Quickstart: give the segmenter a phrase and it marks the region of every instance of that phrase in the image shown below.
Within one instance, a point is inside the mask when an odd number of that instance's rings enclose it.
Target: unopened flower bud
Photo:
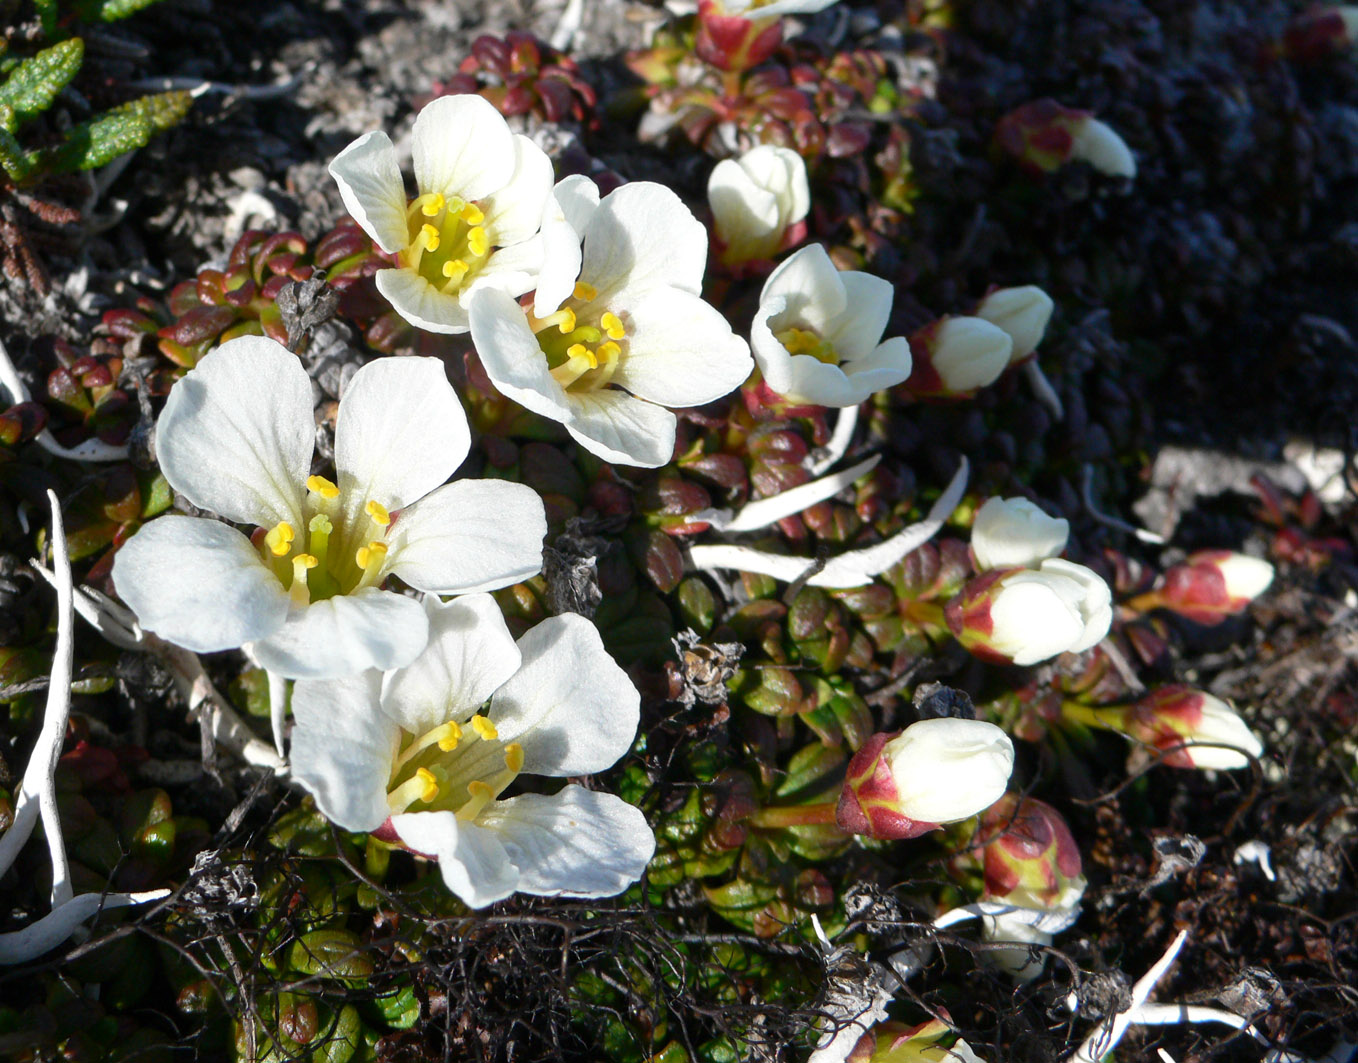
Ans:
[[[971,546],[977,567],[982,570],[1033,566],[1060,554],[1067,544],[1070,524],[1065,519],[1051,517],[1025,498],[1004,499],[994,496],[977,510],[972,529]]]
[[[897,734],[875,733],[850,760],[835,819],[841,830],[887,840],[914,838],[944,823],[959,821],[980,812],[1002,796],[1013,768],[1013,743],[1000,728],[982,721],[947,718],[919,721]]]
[[[994,570],[972,580],[945,608],[945,618],[955,637],[974,655],[993,662],[1032,665],[1067,652],[1081,652],[1095,646],[1110,630],[1112,618],[1110,589],[1097,574],[1084,566],[1060,559],[1047,559],[1035,569],[1018,568]]]
[[[1025,286],[999,289],[986,296],[975,309],[974,315],[997,326],[1009,335],[1013,344],[1009,364],[1017,364],[1033,354],[1041,342],[1055,306],[1050,296],[1037,286]]]
[[[1050,173],[1073,161],[1084,161],[1100,172],[1113,177],[1134,178],[1136,173],[1135,159],[1125,141],[1109,126],[1086,111],[1066,107],[1050,99],[1042,99],[1023,105],[1002,118],[997,127],[996,141],[1028,169]]]
[[[1024,908],[1065,908],[1078,903],[1085,889],[1080,851],[1066,821],[1054,808],[1042,801],[1009,792],[984,812],[972,845],[979,845],[984,885],[983,898],[1004,901]]]
[[[1168,753],[1161,762],[1170,767],[1231,770],[1246,767],[1263,753],[1263,745],[1231,706],[1211,694],[1183,685],[1171,685],[1157,689],[1132,706],[1125,720],[1126,734]]]
[[[698,7],[698,30],[694,48],[702,60],[723,70],[736,71],[746,70],[767,60],[782,42],[781,17],[788,14],[813,13],[833,4],[837,0],[700,0]]]
[[[1271,585],[1274,574],[1273,566],[1264,560],[1225,550],[1199,551],[1166,571],[1161,585],[1154,593],[1157,603],[1203,625],[1215,625],[1228,616],[1239,614]]]
[[[864,1034],[846,1058],[846,1063],[983,1063],[964,1040],[960,1039],[947,1023],[939,1019],[932,1020],[912,1027],[892,1020],[880,1023]]]
[[[1288,25],[1282,37],[1281,53],[1286,59],[1303,62],[1315,61],[1350,50],[1358,43],[1358,5],[1334,5],[1316,8],[1298,15]]]
[[[809,210],[809,189],[805,163],[797,152],[780,146],[759,145],[736,160],[728,159],[718,162],[709,179],[707,192],[714,219],[717,245],[723,262],[730,265],[748,261],[769,259],[789,245]]]
[[[978,317],[943,317],[910,336],[913,370],[905,385],[917,397],[964,397],[994,382],[1009,365],[1013,342],[1004,330]]]

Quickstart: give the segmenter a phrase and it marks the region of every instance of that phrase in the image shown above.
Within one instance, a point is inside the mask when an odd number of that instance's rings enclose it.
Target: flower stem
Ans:
[[[764,808],[757,811],[747,821],[755,827],[774,829],[778,828],[800,826],[834,826],[837,802],[824,802],[813,804],[794,806],[780,806]]]
[[[905,618],[920,628],[926,630],[948,630],[943,606],[934,601],[912,600],[906,603],[904,613]]]
[[[1063,718],[1069,721],[1093,728],[1120,732],[1124,731],[1121,718],[1127,706],[1107,706],[1096,708],[1068,700],[1062,702],[1061,711]]]

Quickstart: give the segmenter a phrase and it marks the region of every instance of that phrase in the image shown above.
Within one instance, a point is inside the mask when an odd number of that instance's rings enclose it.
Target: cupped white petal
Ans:
[[[579,233],[564,218],[545,221],[540,232],[543,250],[542,265],[534,295],[533,310],[538,317],[545,317],[555,312],[572,293],[580,272],[582,260],[582,250]]]
[[[172,389],[156,428],[157,459],[169,484],[192,503],[234,521],[263,526],[300,519],[303,484],[309,472],[315,434],[311,383],[298,358],[276,341],[255,335],[230,340],[206,355]]]
[[[518,669],[522,657],[493,598],[486,594],[469,594],[443,604],[432,594],[424,600],[429,619],[429,639],[425,648],[412,663],[383,677],[381,709],[410,734],[423,734],[451,720],[459,722],[469,717]]]
[[[717,162],[709,178],[707,192],[717,234],[724,244],[752,257],[764,257],[774,252],[781,236],[780,203],[772,190],[759,184],[741,164],[731,158]]]
[[[974,317],[949,317],[940,324],[934,338],[931,356],[934,367],[947,389],[954,392],[966,392],[995,383],[1009,365],[1013,344],[1009,334],[987,321]]]
[[[677,289],[658,287],[634,300],[620,301],[613,307],[627,328],[627,346],[611,381],[643,399],[670,407],[695,406],[718,399],[741,385],[754,367],[747,343],[733,333],[725,316],[699,297]]]
[[[447,887],[465,903],[474,908],[482,908],[511,895],[519,885],[519,872],[497,831],[458,820],[454,813],[442,811],[400,814],[392,817],[392,827],[405,845],[416,852],[437,860],[440,872]]]
[[[581,279],[596,287],[605,303],[612,296],[625,291],[635,297],[652,288],[666,286],[699,295],[707,257],[707,231],[673,191],[657,183],[643,181],[626,184],[604,197],[590,218],[585,234]]]
[[[986,644],[1019,665],[1031,665],[1057,656],[1073,647],[1084,635],[1085,625],[1079,609],[1083,591],[1071,580],[1043,578],[1038,572],[1023,571],[1005,578],[1001,589],[992,602],[989,614],[993,626]]]
[[[385,132],[375,131],[363,135],[346,147],[330,164],[329,171],[337,184],[344,204],[349,213],[384,252],[391,254],[401,250],[409,241],[409,232],[406,217],[407,199],[394,145]]]
[[[1013,768],[1014,752],[1011,740],[998,726],[978,720],[942,718],[923,720],[913,724],[885,745],[884,751],[899,794],[898,809],[914,820],[930,823],[946,823],[961,820],[986,809],[1004,795]]]
[[[233,528],[213,520],[166,515],[148,523],[118,550],[111,575],[119,596],[136,615],[141,627],[194,652],[213,652],[234,648],[271,634],[284,624],[289,608],[289,596],[245,536]]]
[[[395,575],[413,587],[429,593],[458,594],[498,589],[531,577],[541,570],[542,542],[547,530],[544,505],[537,493],[525,485],[491,480],[462,480],[441,487],[400,513],[389,531],[385,573]]]
[[[1272,564],[1262,559],[1243,554],[1231,552],[1215,562],[1224,580],[1228,597],[1253,600],[1261,595],[1272,583],[1274,576],[1274,568]]]
[[[405,268],[379,270],[374,278],[378,290],[402,318],[411,324],[430,332],[445,334],[459,334],[467,332],[469,327],[467,315],[457,295],[441,293],[428,281],[413,270]]]
[[[467,419],[445,372],[443,362],[431,357],[378,358],[359,369],[350,380],[341,398],[335,433],[335,464],[344,506],[344,528],[365,528],[364,507],[372,499],[392,511],[409,505],[446,481],[466,456],[471,442]]]
[[[553,190],[555,210],[577,233],[583,234],[599,205],[601,198],[598,186],[592,179],[584,175],[570,175],[558,182]]]
[[[477,821],[496,832],[518,870],[518,891],[545,896],[604,897],[616,895],[641,878],[655,850],[655,838],[642,812],[612,794],[589,791],[571,784],[555,795],[528,794],[493,804]]]
[[[1234,770],[1250,766],[1252,757],[1256,759],[1264,754],[1264,746],[1238,713],[1225,702],[1209,694],[1203,693],[1199,719],[1187,739],[1193,742],[1212,743],[1208,745],[1190,745],[1186,751],[1196,769]]]
[[[278,630],[246,647],[262,667],[290,678],[334,678],[372,669],[387,670],[407,666],[423,648],[428,638],[428,622],[422,605],[413,599],[371,587],[354,594],[340,595],[293,609]]]
[[[974,311],[974,315],[999,327],[1012,338],[1011,361],[1019,361],[1035,351],[1042,340],[1054,308],[1053,300],[1040,287],[1029,285],[997,290],[986,296]]]
[[[572,415],[572,407],[565,390],[549,371],[547,358],[532,331],[522,306],[503,292],[485,287],[473,293],[469,300],[472,338],[483,367],[498,390],[527,409],[554,420],[566,422]]]
[[[374,670],[341,679],[297,681],[290,701],[295,722],[289,754],[292,775],[314,798],[322,814],[346,830],[371,831],[381,826],[390,813],[386,798],[388,779],[400,739],[398,725],[377,708],[382,674]]]
[[[847,303],[845,312],[829,323],[823,338],[831,343],[841,360],[850,362],[869,356],[877,349],[889,319],[894,296],[893,286],[883,278],[861,271],[841,271],[838,279],[844,290]]]
[[[785,300],[785,309],[775,317],[770,317],[770,328],[775,332],[792,326],[810,329],[823,337],[850,307],[842,276],[822,245],[810,244],[791,255],[771,273],[761,292],[760,304],[779,296]]]
[[[547,619],[525,633],[517,643],[523,659],[520,669],[494,694],[488,714],[503,740],[521,743],[524,751],[524,771],[538,775],[565,776],[590,774],[610,767],[632,746],[639,719],[639,694],[634,684],[603,648],[601,636],[591,622],[573,613]]]
[[[475,94],[438,97],[422,108],[412,131],[413,164],[417,185],[421,193],[441,193],[450,199],[479,200],[507,184],[513,178],[515,163],[514,137],[504,119],[491,103]]]
[[[1065,519],[1051,517],[1027,499],[992,497],[977,511],[972,530],[971,546],[978,568],[984,570],[1035,565],[1062,552],[1068,540],[1069,524]]]
[[[588,450],[609,462],[651,468],[667,464],[673,457],[677,420],[670,410],[616,390],[607,389],[569,397],[571,413],[564,425],[572,438]]]
[[[840,366],[822,362],[810,355],[790,355],[788,370],[791,383],[785,390],[769,387],[785,398],[795,403],[840,408],[855,406],[864,401],[872,394],[872,390],[864,390],[867,380],[859,381],[850,375]]]
[[[794,390],[794,376],[791,361],[793,356],[774,334],[770,322],[775,317],[781,318],[787,309],[787,299],[781,295],[770,295],[766,292],[761,300],[751,325],[750,344],[753,357],[768,387],[778,394],[787,396]]]
[[[1083,625],[1082,635],[1069,647],[1071,652],[1082,652],[1094,646],[1108,634],[1112,623],[1111,590],[1101,577],[1085,566],[1058,558],[1052,558],[1041,562],[1039,573],[1066,578],[1076,583],[1082,589],[1077,608]]]
[[[772,192],[777,201],[781,227],[800,220],[808,213],[810,202],[809,187],[805,163],[800,154],[789,148],[776,145],[758,145],[739,158],[739,165],[759,186]]]
[[[516,133],[513,137],[513,174],[507,182],[481,201],[485,217],[484,226],[493,244],[501,247],[514,245],[530,238],[540,229],[552,192],[554,176],[551,160],[531,139]]]

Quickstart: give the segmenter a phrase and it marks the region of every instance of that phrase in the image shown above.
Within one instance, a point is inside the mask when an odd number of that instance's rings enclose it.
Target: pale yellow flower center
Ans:
[[[256,533],[254,541],[264,561],[299,605],[353,592],[378,584],[388,549],[384,539],[392,519],[385,507],[374,500],[367,501],[360,527],[344,529],[339,487],[324,477],[310,475],[306,482],[307,492],[303,507],[307,523],[300,529],[285,521]]]
[[[626,349],[627,326],[619,315],[597,304],[598,292],[592,285],[577,281],[572,296],[554,313],[540,319],[529,313],[528,320],[547,359],[552,376],[566,389],[579,393],[597,390],[609,384]]]
[[[814,330],[792,327],[775,333],[776,337],[792,355],[807,354],[822,362],[833,365],[840,365],[840,357],[833,344],[823,339]]]
[[[393,815],[408,811],[452,810],[460,820],[472,821],[508,787],[524,768],[524,751],[518,743],[502,741],[490,719],[478,713],[462,724],[450,721],[419,735],[403,734],[401,749],[392,766],[387,786],[387,803]]]
[[[492,250],[492,236],[485,226],[485,214],[478,205],[456,197],[449,199],[441,193],[425,193],[410,202],[407,210],[408,244],[398,255],[402,265],[415,271],[443,294],[457,294],[481,269]]]

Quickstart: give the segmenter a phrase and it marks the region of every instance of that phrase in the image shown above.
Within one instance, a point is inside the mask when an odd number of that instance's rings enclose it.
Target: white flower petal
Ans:
[[[443,294],[415,271],[405,268],[379,270],[375,276],[376,288],[404,320],[427,331],[444,334],[460,334],[468,331],[467,315],[456,294]]]
[[[580,445],[609,462],[651,468],[667,464],[673,456],[677,420],[672,411],[617,390],[605,389],[569,398],[572,416],[565,423],[568,432]]]
[[[747,343],[733,333],[724,315],[698,297],[674,288],[653,288],[641,298],[612,306],[627,328],[626,350],[611,381],[643,399],[670,407],[694,406],[714,401],[742,385],[754,367]]]
[[[500,248],[492,253],[472,280],[464,286],[458,298],[464,310],[468,309],[473,293],[483,288],[493,288],[516,298],[533,289],[543,266],[546,244],[542,236],[538,234],[529,239],[514,245]]]
[[[808,328],[823,336],[828,332],[832,324],[850,308],[841,274],[822,245],[810,244],[796,252],[781,263],[767,279],[760,297],[761,307],[766,300],[781,296],[786,304],[784,311],[770,321],[770,328],[775,332],[790,326]]]
[[[995,325],[1005,331],[1012,339],[1011,361],[1016,362],[1030,355],[1041,343],[1054,308],[1053,300],[1040,287],[1030,285],[996,290],[984,298],[974,311],[974,315]]]
[[[747,257],[768,257],[775,251],[782,234],[779,202],[773,191],[757,182],[743,165],[732,158],[717,163],[710,176],[707,187],[707,196],[714,218],[714,227],[723,244]]]
[[[389,531],[386,573],[395,575],[417,589],[436,594],[457,594],[498,589],[531,577],[541,570],[543,539],[547,530],[544,506],[538,494],[525,485],[489,480],[462,480],[443,486],[401,512]]]
[[[1040,562],[1039,571],[1044,574],[1053,574],[1073,580],[1081,589],[1082,593],[1078,608],[1083,626],[1083,632],[1070,648],[1071,652],[1083,652],[1100,642],[1110,631],[1112,619],[1111,590],[1101,577],[1085,566],[1058,558],[1052,558]]]
[[[518,670],[522,658],[495,600],[486,594],[470,594],[442,604],[434,594],[426,598],[425,606],[429,619],[429,641],[419,656],[409,665],[384,677],[381,697],[382,710],[410,734],[423,734],[446,722],[465,720]]]
[[[479,200],[501,188],[512,179],[515,163],[514,139],[504,119],[492,104],[475,94],[438,97],[424,107],[417,118],[412,133],[413,166],[420,193],[441,193],[450,199]]]
[[[809,14],[818,12],[830,6],[839,0],[774,0],[749,12],[749,16],[761,21],[775,18],[790,14]],[[727,0],[727,8],[744,10],[749,4],[735,4]]]
[[[194,652],[213,652],[234,648],[271,634],[282,626],[288,614],[289,596],[242,532],[216,521],[168,514],[148,523],[120,548],[115,558],[112,576],[117,593],[136,615],[141,627]]]
[[[601,637],[591,622],[573,613],[547,619],[524,634],[517,643],[523,659],[520,669],[498,690],[492,700],[489,716],[503,740],[520,742],[525,752],[524,771],[540,775],[565,776],[589,774],[609,768],[632,746],[639,719],[639,693],[629,678],[604,649]]]
[[[502,247],[515,245],[528,239],[538,232],[552,192],[554,176],[551,160],[531,139],[516,133],[513,138],[513,177],[481,202],[485,217],[484,226],[493,244]]]
[[[534,297],[533,312],[539,317],[545,317],[559,309],[562,303],[572,295],[582,265],[582,250],[579,233],[566,220],[554,220],[543,223],[541,234],[543,248],[542,265]]]
[[[329,165],[329,172],[336,182],[345,206],[349,213],[384,252],[391,254],[403,249],[410,239],[406,216],[407,198],[394,146],[385,132],[375,131],[361,136],[342,151]]]
[[[400,739],[398,724],[378,710],[382,673],[373,670],[336,680],[299,680],[295,685],[290,703],[296,724],[291,738],[290,759],[292,776],[313,796],[320,811],[339,826],[352,831],[371,831],[380,827],[390,814],[386,798],[388,779]]]
[[[844,290],[847,304],[846,312],[831,322],[823,338],[832,343],[841,360],[850,362],[869,356],[877,349],[889,319],[894,296],[893,285],[884,279],[862,271],[841,271],[838,279]]]
[[[518,891],[545,896],[604,897],[616,895],[641,878],[655,850],[654,836],[642,812],[614,795],[589,791],[571,784],[555,795],[528,794],[493,804],[477,821],[496,831],[519,870]]]
[[[546,356],[530,328],[525,313],[516,301],[504,293],[491,289],[479,289],[470,298],[470,322],[473,340],[483,367],[498,390],[529,410],[557,421],[566,421],[572,416],[571,405],[564,389],[550,374]]]
[[[1030,501],[1023,498],[1004,499],[997,496],[990,499],[977,511],[972,527],[971,546],[978,568],[984,570],[1035,565],[1062,552],[1068,540],[1069,524],[1064,518],[1052,518]]]
[[[605,197],[592,215],[584,235],[584,254],[581,278],[596,287],[604,299],[625,290],[637,296],[654,287],[670,286],[696,295],[700,294],[707,254],[707,232],[673,191],[659,184],[642,181],[624,185]]]
[[[416,852],[436,859],[446,886],[465,903],[474,908],[482,908],[511,895],[519,884],[519,874],[497,831],[461,821],[451,812],[421,812],[392,816],[392,826],[404,844]]]
[[[280,521],[296,522],[300,513],[303,484],[309,472],[315,436],[311,383],[298,358],[276,341],[262,337],[248,336],[231,340],[207,354],[172,390],[156,427],[157,459],[169,484],[192,503],[234,521],[268,527]]]
[[[586,231],[590,219],[598,207],[601,199],[598,185],[586,175],[571,175],[558,182],[552,192],[555,205],[561,216],[579,235]]]
[[[337,596],[294,609],[276,632],[246,647],[262,667],[290,678],[330,678],[349,675],[372,668],[385,670],[402,667],[412,661],[424,646],[428,635],[428,624],[423,607],[413,599],[371,587],[356,593]]]
[[[885,744],[884,752],[899,793],[897,808],[911,819],[928,823],[954,823],[984,810],[1002,797],[1013,769],[1014,747],[1006,733],[994,724],[976,720],[943,718],[917,721]]]
[[[335,435],[335,459],[339,486],[345,506],[343,525],[347,530],[368,527],[363,508],[373,499],[392,512],[410,504],[444,483],[464,459],[470,447],[470,432],[465,414],[439,360],[431,357],[378,358],[357,370],[341,397]],[[356,548],[356,544],[346,541],[344,548]]]

